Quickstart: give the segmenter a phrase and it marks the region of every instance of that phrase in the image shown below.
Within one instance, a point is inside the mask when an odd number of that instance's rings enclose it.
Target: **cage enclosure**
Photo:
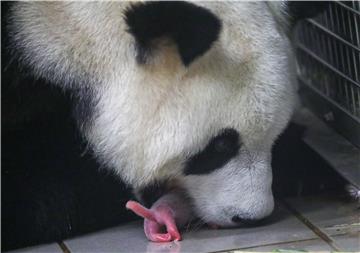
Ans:
[[[329,132],[328,138],[337,139],[335,147],[329,147],[329,141],[323,141],[314,134],[308,141],[314,149],[318,150],[336,169],[350,181],[359,186],[360,182],[360,77],[360,1],[331,1],[324,12],[313,18],[304,20],[297,25],[294,35],[294,42],[297,66],[297,75],[300,86],[300,95],[305,106],[325,122],[327,126],[336,131],[320,131],[316,134]],[[322,121],[317,124],[325,126]],[[338,137],[335,132],[340,133]]]

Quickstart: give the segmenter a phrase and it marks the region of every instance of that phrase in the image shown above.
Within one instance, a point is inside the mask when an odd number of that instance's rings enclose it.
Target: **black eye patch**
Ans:
[[[213,171],[220,168],[226,164],[230,159],[236,156],[238,152],[241,145],[239,133],[234,129],[230,128],[226,128],[221,131],[219,135],[211,139],[207,146],[200,152],[191,157],[187,162],[184,171],[185,175],[195,175],[211,173]]]

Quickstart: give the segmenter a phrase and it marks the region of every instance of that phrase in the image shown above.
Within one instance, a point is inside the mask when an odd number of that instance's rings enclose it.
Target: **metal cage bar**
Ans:
[[[340,132],[354,144],[360,148],[360,29],[360,1],[334,1],[329,4],[328,10],[314,18],[301,21],[295,30],[295,44],[297,63],[297,70],[298,78],[301,84],[301,89],[305,90],[302,94],[303,99],[310,108],[329,123],[333,127]]]

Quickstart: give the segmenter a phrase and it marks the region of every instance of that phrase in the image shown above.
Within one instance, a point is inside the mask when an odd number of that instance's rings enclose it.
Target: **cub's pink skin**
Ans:
[[[188,203],[182,195],[174,192],[165,195],[160,198],[154,203],[150,209],[143,206],[139,203],[135,201],[127,201],[126,208],[131,210],[140,216],[144,218],[144,230],[146,237],[151,241],[156,242],[160,242],[181,241],[181,236],[178,227],[182,227],[184,225],[190,220],[191,216],[190,206],[185,203]],[[161,233],[165,226],[166,231],[165,233]]]

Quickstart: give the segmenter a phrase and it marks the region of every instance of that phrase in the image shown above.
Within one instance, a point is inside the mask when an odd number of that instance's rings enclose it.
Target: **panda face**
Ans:
[[[98,153],[105,154],[110,150],[115,155],[112,160],[105,156],[105,161],[113,161],[112,167],[118,169],[120,175],[137,188],[152,182],[170,178],[180,178],[185,189],[192,198],[196,214],[205,220],[223,226],[236,225],[232,220],[235,215],[248,220],[260,219],[269,214],[273,207],[273,199],[271,191],[271,147],[276,137],[286,125],[292,109],[291,88],[278,82],[273,90],[260,86],[257,92],[255,87],[248,92],[258,94],[251,97],[242,83],[224,82],[226,75],[222,77],[221,64],[217,64],[207,78],[190,76],[188,80],[184,76],[179,83],[168,84],[165,97],[159,99],[159,104],[153,104],[157,91],[146,96],[134,95],[124,97],[128,102],[130,97],[134,99],[131,103],[140,107],[126,108],[132,113],[113,116],[111,109],[117,107],[108,103],[111,99],[104,99],[104,106],[111,106],[105,108],[94,123],[99,125],[91,128],[89,139],[99,136],[109,136],[108,131],[113,131],[112,139],[102,143],[114,146],[111,150],[108,145]],[[234,80],[241,80],[248,73],[239,71],[234,73]],[[146,92],[142,88],[145,83],[138,83],[140,95],[151,91],[150,87]],[[106,118],[119,118],[120,123],[115,120],[106,121]],[[99,143],[98,139],[93,139],[93,143]],[[175,92],[172,85],[177,85]],[[117,98],[122,98],[119,91]],[[275,77],[269,75],[268,80]],[[138,97],[142,97],[142,101],[138,101]],[[120,122],[127,122],[123,126]],[[203,152],[209,154],[201,156]]]
[[[265,2],[215,2],[173,3],[165,2],[136,4],[124,2],[19,2],[13,10],[13,42],[22,52],[24,62],[33,68],[36,73],[70,90],[79,97],[78,120],[84,135],[98,159],[107,167],[114,171],[137,190],[155,181],[178,179],[193,200],[195,212],[206,221],[225,226],[234,225],[238,219],[261,219],[270,213],[273,207],[273,199],[271,191],[271,146],[289,120],[294,106],[295,90],[292,84],[289,57],[289,43],[280,33],[269,9]]]
[[[271,162],[270,151],[258,149],[252,150],[238,142],[237,132],[232,129],[232,139],[222,133],[210,142],[204,151],[190,159],[187,168],[188,175],[185,177],[184,182],[189,194],[193,200],[194,208],[196,213],[204,222],[223,227],[242,225],[262,219],[272,212],[274,204],[271,188],[272,175],[271,174]]]

